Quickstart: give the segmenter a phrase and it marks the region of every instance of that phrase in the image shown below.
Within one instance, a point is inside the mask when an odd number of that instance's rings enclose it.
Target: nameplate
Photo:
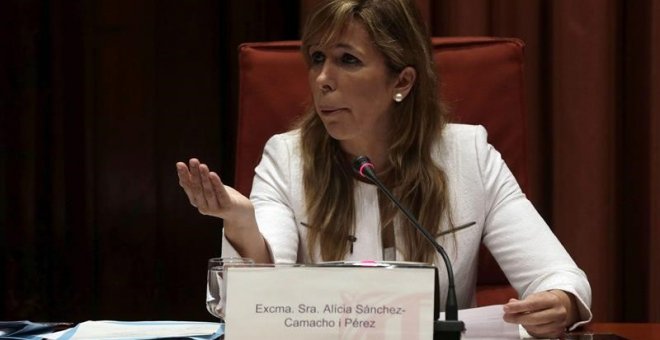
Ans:
[[[434,267],[401,268],[397,267],[324,267],[304,266],[300,267],[232,267],[227,270],[227,295],[225,335],[227,339],[286,339],[290,340],[353,339],[413,339],[428,340],[433,339]]]

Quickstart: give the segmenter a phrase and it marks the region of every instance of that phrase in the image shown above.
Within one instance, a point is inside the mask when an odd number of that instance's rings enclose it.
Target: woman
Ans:
[[[237,253],[260,262],[299,262],[310,263],[333,260],[390,259],[442,263],[432,247],[373,186],[358,179],[350,168],[350,161],[357,155],[368,155],[382,179],[433,235],[449,231],[438,238],[452,258],[456,281],[459,306],[465,308],[473,306],[479,245],[483,242],[496,258],[523,300],[513,299],[504,306],[506,322],[522,324],[532,335],[555,336],[589,318],[590,288],[584,274],[575,264],[524,195],[500,156],[486,141],[486,132],[482,127],[446,124],[446,115],[437,98],[437,83],[429,39],[419,14],[409,0],[335,0],[324,4],[309,18],[304,30],[302,51],[309,68],[309,83],[313,96],[313,105],[295,130],[271,138],[266,145],[261,163],[257,167],[250,200],[222,183],[218,175],[195,159],[177,165],[180,183],[192,203],[201,213],[224,218],[223,254]],[[473,221],[477,224],[460,231],[454,227]],[[445,277],[440,275],[441,286],[446,288]]]

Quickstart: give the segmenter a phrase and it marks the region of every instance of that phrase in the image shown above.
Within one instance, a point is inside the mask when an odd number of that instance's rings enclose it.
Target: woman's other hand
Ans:
[[[551,290],[532,294],[523,300],[511,299],[508,303],[504,305],[504,318],[505,322],[520,324],[532,335],[536,337],[558,337],[563,334],[566,328],[576,322],[578,318],[577,308],[574,296],[561,290]]]
[[[177,171],[180,185],[184,190],[192,206],[196,207],[201,214],[218,217],[230,221],[239,221],[245,217],[253,213],[252,205],[249,199],[231,187],[224,185],[217,173],[211,171],[207,165],[202,163],[197,159],[190,159],[188,166],[182,162],[176,163]]]

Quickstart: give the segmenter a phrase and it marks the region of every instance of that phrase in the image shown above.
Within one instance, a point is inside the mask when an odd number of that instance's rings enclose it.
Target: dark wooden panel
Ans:
[[[190,204],[178,184],[174,165],[176,161],[185,161],[191,157],[199,157],[223,176],[230,169],[224,158],[231,155],[225,139],[230,126],[225,123],[228,113],[224,108],[228,100],[226,92],[220,89],[226,84],[227,58],[222,54],[225,40],[220,15],[226,2],[210,1],[185,1],[158,1],[157,8],[155,39],[155,104],[156,120],[155,138],[156,142],[155,159],[158,198],[157,221],[157,265],[158,285],[154,288],[158,309],[152,312],[160,319],[176,318],[180,319],[213,320],[205,308],[206,259],[220,255],[220,241],[221,223],[219,219],[200,215]]]
[[[649,287],[649,277],[657,266],[649,263],[651,243],[646,241],[652,237],[650,203],[651,163],[650,139],[651,103],[652,94],[651,89],[652,76],[648,70],[652,69],[651,57],[651,20],[652,6],[651,1],[625,2],[626,21],[638,21],[637,25],[631,26],[626,30],[621,49],[624,53],[621,94],[622,108],[625,113],[619,120],[621,137],[619,171],[622,176],[618,188],[621,202],[618,222],[620,226],[627,226],[621,240],[623,246],[622,259],[624,267],[634,270],[635,275],[623,275],[623,322],[641,322],[649,320],[650,303],[649,292],[655,288]]]
[[[2,3],[0,18],[2,25],[2,57],[0,78],[2,92],[0,112],[0,195],[0,264],[1,282],[0,297],[3,303],[0,318],[5,319],[18,315],[47,315],[47,308],[43,299],[47,294],[49,264],[42,260],[47,247],[49,220],[45,197],[49,192],[47,185],[47,168],[37,168],[46,165],[48,161],[43,159],[47,136],[41,136],[44,126],[44,116],[48,113],[49,94],[45,86],[49,81],[49,66],[46,61],[49,56],[48,21],[43,19],[48,8],[38,1],[12,1]]]
[[[191,208],[177,185],[173,162],[192,155],[208,158],[216,167],[227,152],[220,139],[231,126],[223,126],[220,105],[228,97],[218,89],[223,74],[228,74],[227,59],[219,58],[223,18],[217,1],[176,2],[86,1],[16,1],[3,3],[3,33],[12,48],[4,53],[2,88],[12,97],[2,101],[2,153],[0,157],[0,271],[1,319],[59,320],[78,321],[103,318],[122,319],[211,319],[204,307],[205,260],[219,252],[219,221],[203,217]]]
[[[87,127],[88,115],[85,104],[92,91],[86,85],[87,78],[86,67],[89,60],[86,51],[86,43],[84,16],[85,8],[83,3],[75,1],[57,1],[50,3],[49,12],[51,16],[52,56],[51,60],[52,80],[50,87],[52,92],[52,117],[49,128],[52,132],[52,143],[50,147],[50,167],[52,194],[50,198],[52,213],[52,236],[48,239],[52,246],[51,252],[44,255],[53,261],[49,277],[47,301],[50,320],[60,320],[64,316],[69,320],[82,321],[89,318],[96,306],[95,256],[94,231],[89,217],[93,215],[90,185],[93,174],[91,168]]]

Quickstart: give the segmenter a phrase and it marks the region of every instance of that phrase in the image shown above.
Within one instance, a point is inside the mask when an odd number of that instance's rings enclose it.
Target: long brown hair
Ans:
[[[410,0],[334,0],[323,4],[307,21],[303,32],[302,53],[310,64],[308,51],[312,43],[328,46],[336,40],[350,21],[355,20],[364,26],[378,50],[382,53],[393,76],[398,75],[405,67],[410,66],[416,70],[417,76],[411,92],[402,102],[395,105],[392,113],[393,129],[390,133],[389,162],[384,181],[433,236],[441,231],[442,218],[447,216],[448,198],[445,172],[432,160],[432,148],[439,138],[446,121],[446,112],[440,104],[437,89],[437,80],[429,36],[420,14]],[[308,253],[311,259],[318,241],[322,260],[339,260],[344,258],[350,246],[347,240],[353,233],[355,227],[354,176],[346,165],[347,161],[337,141],[331,138],[326,131],[313,106],[300,122],[303,165],[303,178],[309,227],[308,238]],[[399,231],[403,237],[401,250],[407,261],[433,262],[435,253],[433,247],[411,226],[402,226]],[[394,206],[381,199],[381,227],[395,222],[400,225],[408,223],[400,214]]]

